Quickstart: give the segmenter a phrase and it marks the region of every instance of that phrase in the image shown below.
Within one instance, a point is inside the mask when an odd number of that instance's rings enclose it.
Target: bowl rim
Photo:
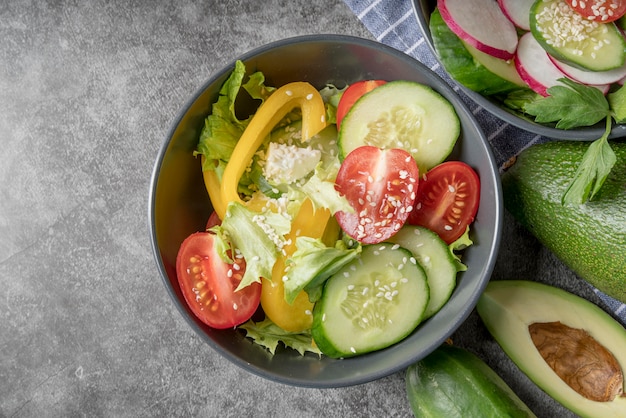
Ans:
[[[470,99],[503,122],[524,130],[547,138],[574,141],[593,141],[601,137],[605,131],[605,124],[603,121],[592,127],[583,127],[571,130],[567,130],[559,129],[543,125],[520,117],[502,108],[479,93],[469,89],[450,77],[453,83],[467,95]],[[425,41],[434,57],[441,66],[442,70],[445,70],[434,47],[432,36],[429,27],[429,20],[425,13],[430,2],[426,0],[412,0],[413,9],[417,22],[418,27]],[[613,123],[609,139],[621,138],[626,137],[626,124],[617,124]]]
[[[223,357],[246,371],[274,382],[300,387],[321,388],[334,388],[352,386],[366,383],[386,377],[402,370],[436,349],[446,338],[462,325],[472,312],[479,297],[488,283],[494,268],[500,244],[503,226],[503,207],[502,188],[493,152],[482,129],[466,105],[442,78],[419,61],[396,49],[376,41],[350,35],[326,34],[312,34],[295,36],[267,43],[240,55],[213,73],[183,104],[170,124],[157,155],[152,171],[148,199],[148,224],[152,253],[157,265],[157,270],[169,296],[184,319],[199,337]],[[177,128],[190,108],[211,85],[232,71],[235,60],[245,61],[268,51],[298,43],[328,43],[339,42],[371,48],[405,61],[431,74],[439,84],[438,88],[457,98],[455,105],[462,109],[468,115],[473,126],[480,136],[479,144],[484,150],[489,165],[488,174],[494,181],[495,204],[493,218],[494,225],[493,240],[489,243],[486,262],[477,268],[481,279],[478,286],[472,288],[468,299],[473,302],[455,312],[453,323],[441,337],[433,341],[428,347],[422,357],[408,357],[389,368],[381,368],[371,372],[318,381],[294,376],[274,373],[251,363],[224,349],[212,340],[184,308],[175,293],[160,254],[156,232],[156,214],[155,201],[159,175],[166,153]],[[364,357],[359,356],[335,361],[347,362]]]

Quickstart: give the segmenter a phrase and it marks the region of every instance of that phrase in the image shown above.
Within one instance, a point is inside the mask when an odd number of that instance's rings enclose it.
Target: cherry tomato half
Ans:
[[[208,230],[214,226],[222,225],[221,224],[221,220],[217,214],[217,212],[213,211],[210,216],[207,222],[206,226],[206,230]]]
[[[626,14],[626,0],[566,0],[567,3],[578,13],[587,19],[594,20],[600,23],[605,23],[617,20],[625,14]]]
[[[430,170],[421,178],[413,210],[408,219],[409,224],[424,226],[437,233],[446,243],[450,244],[460,237],[465,231],[467,226],[473,222],[478,208],[480,197],[480,182],[477,173],[468,165],[460,161],[450,161],[439,164]]]
[[[350,85],[343,93],[337,107],[336,120],[337,129],[339,129],[341,122],[352,106],[361,96],[377,87],[386,83],[384,80],[361,80],[363,81],[356,82]]]
[[[345,196],[354,209],[354,213],[338,212],[334,215],[342,229],[350,236],[360,242],[367,244],[379,243],[394,235],[406,222],[415,199],[419,180],[419,170],[413,157],[403,149],[382,149],[372,146],[361,146],[350,152],[341,165],[336,180],[336,190]]]
[[[261,290],[261,283],[254,283],[236,291],[246,267],[244,260],[235,258],[235,262],[231,264],[225,263],[220,257],[216,250],[214,233],[198,232],[191,235],[183,241],[177,256],[176,268],[179,284],[184,297],[192,312],[203,322],[212,328],[223,329],[230,328],[249,320],[259,305]]]

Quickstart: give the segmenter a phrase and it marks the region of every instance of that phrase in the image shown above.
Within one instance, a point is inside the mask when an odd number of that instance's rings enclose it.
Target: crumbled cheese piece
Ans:
[[[309,147],[303,148],[292,145],[274,143],[270,143],[263,169],[264,175],[268,181],[277,184],[290,184],[306,176],[314,169],[321,159],[321,151]]]

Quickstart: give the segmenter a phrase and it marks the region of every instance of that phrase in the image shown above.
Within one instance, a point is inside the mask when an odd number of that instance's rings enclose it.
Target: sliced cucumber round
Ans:
[[[396,234],[390,238],[390,242],[395,243],[410,251],[424,270],[427,277],[430,294],[430,299],[424,314],[424,319],[431,317],[448,301],[456,285],[457,270],[455,260],[447,244],[434,232],[426,228],[419,226],[406,225]]]
[[[323,354],[335,358],[350,357],[385,348],[405,338],[417,327],[422,320],[429,298],[429,291],[425,272],[413,257],[411,252],[397,245],[389,243],[364,246],[360,258],[346,265],[326,282],[321,298],[315,305],[313,316],[312,335],[316,344]]]
[[[451,152],[460,134],[460,121],[451,103],[437,92],[428,86],[413,81],[392,81],[378,87],[359,98],[342,121],[338,139],[341,160],[354,149],[364,145],[376,146],[383,149],[402,148],[414,157],[421,172],[425,172],[444,160]]]
[[[605,71],[621,67],[626,62],[626,40],[614,22],[603,23],[582,18],[563,0],[542,0],[534,3],[531,9],[530,18],[531,33],[548,53],[557,59],[578,68],[594,71]]]

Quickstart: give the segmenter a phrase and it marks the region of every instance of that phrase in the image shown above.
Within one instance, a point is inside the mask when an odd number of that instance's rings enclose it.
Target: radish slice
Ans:
[[[451,30],[464,41],[479,50],[500,59],[508,60],[514,57],[518,42],[517,32],[514,24],[504,15],[497,2],[490,0],[438,0],[437,5],[443,19]]]
[[[626,76],[626,64],[619,68],[606,71],[585,71],[564,63],[550,56],[551,59],[556,66],[565,74],[570,78],[580,83],[590,85],[599,85],[617,83]]]
[[[528,85],[532,90],[543,96],[549,95],[546,90],[550,87],[559,84],[558,79],[567,76],[557,68],[550,59],[547,53],[535,39],[532,33],[528,32],[520,37],[515,60],[517,70],[521,77]]]
[[[561,78],[568,78],[553,62],[547,53],[536,40],[530,31],[520,37],[515,60],[516,67],[520,76],[528,85],[535,92],[543,96],[548,96],[547,89],[553,86],[561,84],[558,80]],[[610,86],[606,84],[594,86],[605,94],[608,92]]]
[[[503,12],[511,21],[516,27],[529,31],[530,29],[530,9],[535,0],[498,0],[498,3]]]

